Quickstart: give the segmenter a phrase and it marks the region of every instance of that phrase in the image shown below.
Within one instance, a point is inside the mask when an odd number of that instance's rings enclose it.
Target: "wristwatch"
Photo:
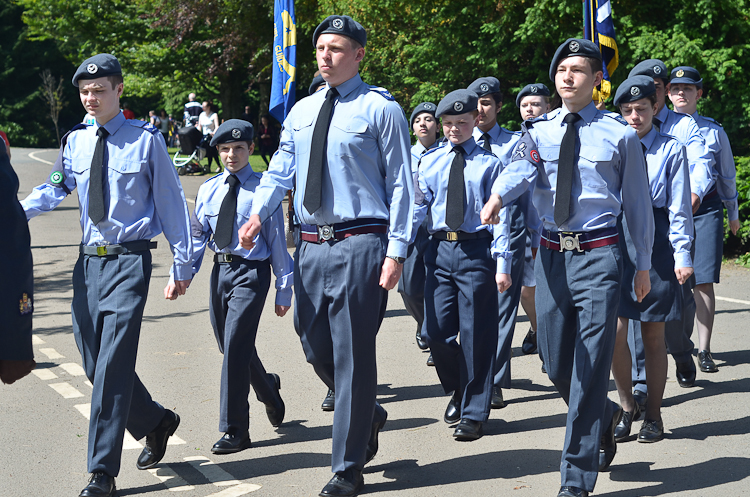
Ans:
[[[404,257],[400,257],[388,255],[387,257],[393,260],[398,264],[403,264],[405,260],[405,258]]]

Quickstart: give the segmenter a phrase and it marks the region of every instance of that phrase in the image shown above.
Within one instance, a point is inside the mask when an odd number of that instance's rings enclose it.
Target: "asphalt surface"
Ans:
[[[272,290],[260,324],[256,347],[268,371],[280,374],[287,415],[281,428],[271,428],[262,405],[250,394],[252,448],[235,455],[216,456],[209,450],[218,437],[218,407],[221,358],[208,319],[208,267],[202,268],[185,296],[172,303],[163,299],[171,256],[166,240],[160,235],[141,335],[137,371],[155,399],[183,418],[174,441],[158,468],[141,472],[134,467],[141,445],[127,438],[117,483],[118,495],[181,496],[315,496],[329,480],[332,414],[319,410],[326,389],[306,362],[289,313],[284,319],[274,316]],[[365,495],[400,496],[555,496],[559,488],[559,465],[567,408],[540,367],[538,355],[524,356],[519,349],[529,323],[521,315],[514,340],[513,388],[504,392],[508,407],[492,412],[482,440],[457,443],[442,418],[448,399],[441,389],[434,369],[425,365],[427,354],[417,349],[414,339],[415,324],[405,311],[400,296],[392,290],[378,341],[379,399],[390,415],[380,438],[380,452],[365,470]],[[0,386],[0,496],[76,496],[86,484],[87,417],[91,388],[79,367],[80,359],[72,334],[70,308],[72,293],[71,275],[80,242],[77,197],[72,194],[58,208],[31,221],[36,287],[34,321],[37,371],[12,386]],[[747,334],[750,315],[750,271],[726,264],[715,293],[723,299],[718,301],[712,349],[720,372],[711,375],[699,373],[695,388],[681,389],[674,378],[674,364],[671,358],[662,417],[667,431],[665,440],[651,445],[629,441],[621,444],[610,470],[599,477],[595,494],[611,496],[704,495],[733,496],[750,494],[750,354]],[[56,150],[15,149],[12,162],[20,178],[19,199],[47,178]],[[205,177],[181,177],[187,197],[193,199]],[[611,398],[618,399],[611,381]]]

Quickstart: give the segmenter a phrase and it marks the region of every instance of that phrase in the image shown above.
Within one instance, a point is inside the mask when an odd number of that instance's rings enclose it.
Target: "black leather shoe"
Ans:
[[[285,405],[279,391],[281,386],[280,383],[280,378],[277,374],[271,373],[275,383],[276,391],[278,398],[278,404],[266,405],[266,413],[270,422],[273,427],[278,427],[282,424],[285,414]]]
[[[146,436],[145,446],[137,460],[136,465],[138,469],[143,470],[154,467],[163,457],[166,450],[168,438],[174,434],[180,422],[179,416],[171,410],[166,409],[163,418],[154,430]]]
[[[435,365],[432,353],[431,353],[428,358],[426,364],[428,365],[426,366],[430,366],[434,367]]]
[[[444,421],[448,424],[454,424],[460,420],[461,404],[461,397],[456,393],[454,393],[449,402],[444,414]]]
[[[611,464],[616,454],[617,449],[614,432],[615,428],[620,422],[622,418],[623,412],[622,408],[618,405],[617,405],[610,423],[602,435],[599,456],[599,471],[602,472],[607,470]]]
[[[537,350],[537,339],[535,330],[529,329],[527,334],[523,341],[522,346],[522,352],[525,354],[534,354]]]
[[[631,429],[633,421],[640,417],[640,407],[636,401],[634,410],[632,412],[624,411],[621,419],[614,429],[614,437],[616,442],[622,442],[630,436]]]
[[[676,362],[676,377],[680,386],[686,388],[694,386],[696,375],[696,368],[691,356],[687,362]]]
[[[416,341],[418,346],[420,350],[426,350],[430,347],[426,340],[423,339],[421,335],[421,328],[418,328],[416,332]]]
[[[321,406],[322,410],[327,412],[334,411],[335,405],[335,394],[334,390],[329,389],[327,394]]]
[[[699,367],[702,372],[709,373],[713,373],[718,372],[719,369],[713,360],[710,351],[706,350],[703,350],[698,352],[698,359]]]
[[[483,433],[482,422],[477,421],[466,418],[462,418],[455,430],[453,436],[458,441],[473,441],[482,437]]]
[[[79,497],[110,497],[116,495],[115,479],[104,472],[94,472],[91,476],[88,485],[83,489],[79,495]]]
[[[660,420],[656,421],[648,420],[644,420],[637,438],[638,442],[647,443],[651,443],[659,441],[664,438],[664,431],[663,422]]]
[[[633,397],[635,402],[638,406],[640,412],[636,414],[632,421],[636,421],[640,418],[642,414],[646,412],[647,398],[647,393],[639,390],[633,390]]]
[[[212,446],[211,452],[215,454],[230,454],[239,452],[251,447],[251,441],[248,432],[245,432],[239,435],[228,432]]]
[[[371,431],[371,436],[367,446],[366,453],[366,463],[368,463],[374,458],[378,451],[379,445],[378,439],[379,433],[383,428],[386,422],[387,418],[387,411],[383,410],[384,415],[381,421],[373,423]]]
[[[588,492],[577,487],[567,486],[562,486],[558,494],[558,497],[588,497]]]
[[[342,476],[336,473],[319,494],[320,497],[352,497],[357,496],[364,486],[364,480],[361,474],[356,482],[350,482]]]
[[[506,407],[503,397],[501,388],[494,385],[492,391],[491,406],[489,406],[493,409],[501,409]]]

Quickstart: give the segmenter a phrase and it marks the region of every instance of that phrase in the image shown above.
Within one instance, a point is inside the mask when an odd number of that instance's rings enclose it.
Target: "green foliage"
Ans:
[[[725,215],[724,228],[724,251],[725,255],[732,255],[747,254],[750,250],[750,157],[735,157],[736,169],[736,181],[738,194],[740,227],[736,236],[732,235],[729,229],[727,220]],[[750,256],[746,256],[745,259],[750,259]]]

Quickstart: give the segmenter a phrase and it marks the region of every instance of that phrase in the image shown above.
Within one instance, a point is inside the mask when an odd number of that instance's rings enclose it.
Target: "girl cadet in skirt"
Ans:
[[[684,147],[674,138],[659,131],[651,124],[656,108],[655,86],[651,77],[635,76],[624,81],[617,90],[614,102],[630,126],[636,131],[644,149],[650,186],[655,226],[650,274],[651,292],[639,303],[632,292],[623,290],[621,294],[615,349],[612,364],[612,371],[625,414],[615,429],[615,441],[620,442],[629,436],[632,423],[642,414],[631,392],[631,356],[627,341],[628,319],[640,321],[646,358],[646,377],[649,395],[644,421],[638,436],[638,442],[655,442],[662,439],[664,431],[660,411],[666,381],[667,359],[664,335],[664,322],[679,320],[681,313],[680,287],[693,273],[690,249],[693,236],[693,223],[691,213],[689,171]],[[633,259],[635,255],[627,220],[624,216],[620,229],[620,243],[624,257],[623,282],[632,281],[635,271]]]

